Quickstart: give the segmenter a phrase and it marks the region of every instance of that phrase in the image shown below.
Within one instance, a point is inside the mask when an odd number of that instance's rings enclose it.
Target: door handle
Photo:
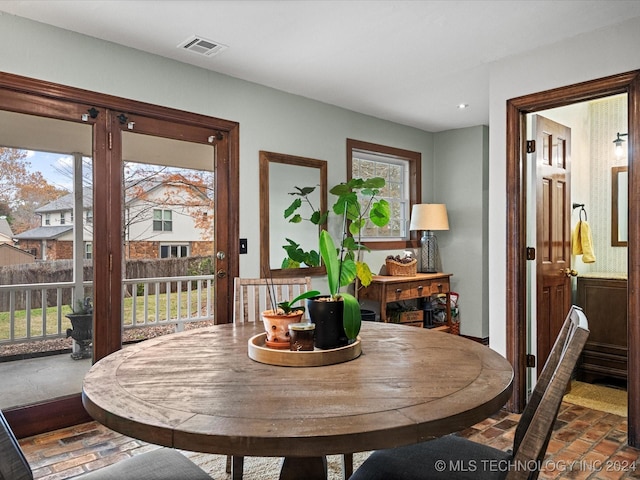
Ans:
[[[578,275],[578,273],[576,270],[569,268],[567,268],[563,270],[563,273],[568,277],[574,277]]]
[[[225,278],[227,274],[226,270],[220,269],[216,272],[217,277],[221,279]]]

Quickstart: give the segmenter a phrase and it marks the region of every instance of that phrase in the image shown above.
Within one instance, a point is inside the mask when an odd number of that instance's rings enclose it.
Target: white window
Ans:
[[[362,231],[362,240],[370,249],[409,248],[417,238],[416,232],[409,232],[410,211],[413,205],[421,203],[421,153],[402,149],[355,140],[347,139],[347,179],[382,177],[385,181],[385,186],[377,197],[385,200],[389,203],[390,211],[390,221],[386,227],[378,227],[369,223]]]
[[[153,231],[172,231],[172,210],[153,209]]]
[[[86,244],[85,242],[85,259],[91,260],[93,257],[92,247],[92,243],[91,242],[87,242]]]
[[[45,214],[45,225],[51,225],[51,217],[49,213]]]
[[[88,224],[92,224],[93,222],[93,211],[91,210],[87,210],[86,213],[86,223]]]
[[[409,162],[404,159],[372,152],[354,150],[352,154],[352,178],[360,178],[365,179],[377,177],[385,178],[385,185],[377,198],[386,200],[390,207],[390,221],[385,227],[377,227],[369,221],[361,233],[364,240],[408,239],[408,221],[410,213],[409,180]]]
[[[65,223],[65,216],[64,212],[61,212],[60,215],[60,225],[64,225]]]
[[[180,258],[188,256],[188,245],[160,245],[160,258]]]

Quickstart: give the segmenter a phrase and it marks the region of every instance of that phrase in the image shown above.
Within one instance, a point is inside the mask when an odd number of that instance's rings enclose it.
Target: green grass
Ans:
[[[15,339],[26,338],[27,326],[26,310],[15,311],[14,332]],[[30,336],[35,337],[42,336],[42,308],[31,309]],[[46,311],[46,329],[47,335],[55,335],[58,331],[57,307],[48,307]],[[10,339],[10,312],[0,312],[0,341]],[[133,305],[133,298],[124,298],[124,311],[123,316],[125,326],[132,325]],[[148,295],[147,322],[156,323],[156,295]],[[163,323],[167,318],[167,294],[159,294],[158,320]],[[178,318],[178,310],[177,293],[172,293],[169,305],[168,319]],[[65,336],[67,328],[71,328],[71,322],[64,316],[72,311],[69,306],[65,305],[61,307],[62,320],[61,325],[61,333]],[[136,306],[137,323],[143,323],[144,305],[144,297],[136,297]],[[182,318],[186,317],[188,307],[187,302],[188,292],[181,292],[180,313]],[[196,316],[199,310],[197,303],[197,291],[191,291],[191,317]],[[202,303],[203,312],[206,307],[206,296],[203,291]]]

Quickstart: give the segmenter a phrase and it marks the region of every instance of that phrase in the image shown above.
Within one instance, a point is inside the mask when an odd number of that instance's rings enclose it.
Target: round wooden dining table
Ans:
[[[82,397],[86,410],[95,420],[120,433],[152,443],[185,450],[240,456],[287,457],[294,464],[302,458],[320,458],[332,454],[345,454],[417,443],[463,429],[483,420],[503,407],[511,395],[513,371],[507,359],[485,346],[460,336],[390,323],[363,322],[360,337],[362,354],[355,359],[332,365],[305,367],[278,366],[255,361],[248,357],[248,340],[263,330],[262,324],[222,325],[194,329],[148,340],[122,349],[96,362],[84,378]]]

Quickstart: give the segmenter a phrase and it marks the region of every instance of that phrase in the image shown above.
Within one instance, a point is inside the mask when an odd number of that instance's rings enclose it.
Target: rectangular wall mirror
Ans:
[[[619,167],[612,167],[612,188],[611,217],[612,221],[611,228],[611,246],[628,246],[628,166],[621,166]]]
[[[262,151],[259,158],[260,178],[260,252],[261,276],[270,275],[274,277],[293,277],[317,275],[323,275],[327,272],[324,267],[310,267],[303,265],[298,268],[282,268],[283,261],[287,255],[283,247],[289,238],[300,244],[304,250],[318,250],[318,242],[320,230],[326,227],[326,223],[317,227],[306,221],[294,224],[284,218],[284,211],[297,197],[290,195],[297,187],[317,187],[310,196],[310,200],[315,208],[319,208],[323,212],[327,210],[327,161]]]

